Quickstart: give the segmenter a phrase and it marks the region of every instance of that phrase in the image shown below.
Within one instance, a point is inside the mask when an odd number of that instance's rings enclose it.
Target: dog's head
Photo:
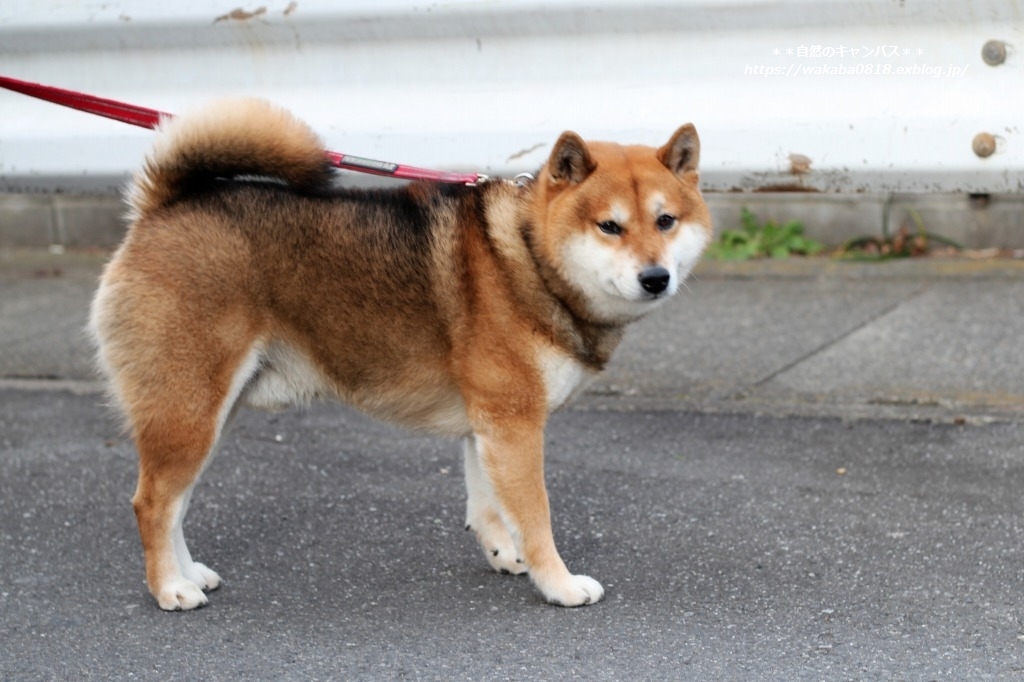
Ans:
[[[675,294],[711,239],[711,218],[698,187],[699,140],[693,124],[685,124],[660,148],[597,142],[585,143],[576,133],[566,132],[558,140],[548,161],[539,174],[534,191],[534,243],[545,261],[571,290],[577,306],[585,306],[588,317],[602,322],[622,323],[639,318]]]

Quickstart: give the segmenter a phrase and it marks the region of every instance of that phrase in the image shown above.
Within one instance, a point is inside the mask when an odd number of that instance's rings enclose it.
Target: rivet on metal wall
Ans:
[[[1006,44],[998,40],[989,40],[984,45],[982,49],[982,57],[985,62],[992,66],[1003,64],[1006,58]]]
[[[985,158],[993,154],[996,149],[996,139],[992,134],[985,132],[977,134],[973,139],[972,144],[972,148],[975,154],[981,158]]]

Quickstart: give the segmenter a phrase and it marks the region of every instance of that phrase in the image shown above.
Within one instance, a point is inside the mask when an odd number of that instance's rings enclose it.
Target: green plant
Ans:
[[[741,216],[741,229],[723,230],[718,240],[708,247],[707,257],[717,260],[743,260],[766,257],[777,258],[786,258],[792,255],[812,255],[824,249],[822,244],[803,235],[804,227],[800,221],[790,221],[782,225],[770,220],[763,224],[759,223],[756,215],[744,207]]]
[[[934,242],[957,251],[961,250],[962,246],[950,239],[928,232],[918,211],[912,208],[905,209],[913,224],[913,229],[904,222],[895,233],[890,233],[888,229],[891,199],[884,206],[881,236],[866,236],[849,240],[840,247],[837,257],[850,260],[881,260],[922,256],[929,253]]]

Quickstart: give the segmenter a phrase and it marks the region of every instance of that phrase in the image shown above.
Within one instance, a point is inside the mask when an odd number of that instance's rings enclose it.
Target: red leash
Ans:
[[[155,128],[162,118],[172,118],[171,114],[139,106],[77,92],[0,76],[0,87],[64,106],[149,129]],[[348,170],[402,179],[422,180],[473,185],[488,179],[485,175],[473,173],[467,174],[430,170],[400,164],[384,162],[325,150],[325,155],[334,166]]]

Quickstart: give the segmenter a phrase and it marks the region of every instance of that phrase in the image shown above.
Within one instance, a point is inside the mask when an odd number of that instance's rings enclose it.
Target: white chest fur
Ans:
[[[592,372],[588,371],[583,364],[563,352],[550,348],[542,348],[538,353],[538,360],[545,386],[549,412],[556,410],[568,401],[592,376]]]

